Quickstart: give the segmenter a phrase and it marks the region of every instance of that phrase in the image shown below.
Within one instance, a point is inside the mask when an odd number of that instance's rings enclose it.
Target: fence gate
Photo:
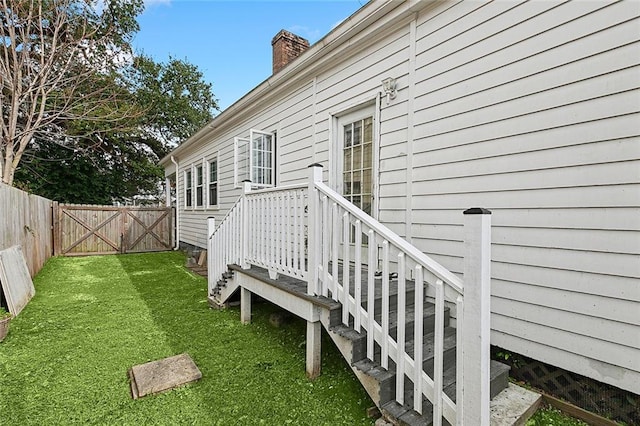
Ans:
[[[54,203],[54,254],[67,256],[97,254],[134,253],[170,250],[173,245],[173,225],[174,209],[169,207],[126,207],[62,204]]]

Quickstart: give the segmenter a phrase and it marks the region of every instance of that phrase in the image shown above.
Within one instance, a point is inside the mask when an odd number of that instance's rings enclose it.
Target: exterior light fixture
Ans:
[[[390,100],[395,99],[397,95],[396,84],[396,80],[393,78],[388,77],[383,80],[382,79],[383,91],[385,93],[386,97],[387,104],[389,104]]]

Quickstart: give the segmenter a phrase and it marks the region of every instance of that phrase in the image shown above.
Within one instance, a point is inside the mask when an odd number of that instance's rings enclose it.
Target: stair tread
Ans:
[[[431,424],[433,417],[432,412],[433,406],[427,399],[423,397],[422,407],[423,414],[420,414],[413,410],[413,396],[412,385],[410,381],[405,381],[405,390],[404,405],[401,405],[394,400],[387,402],[382,408],[386,415],[390,415],[401,422],[401,424],[418,425],[427,425]],[[456,401],[456,369],[454,364],[443,370],[443,392],[455,403]],[[492,381],[501,374],[503,374],[509,370],[509,367],[497,361],[492,360],[490,366],[490,376]],[[491,395],[492,398],[496,395]]]
[[[424,359],[431,359],[434,354],[434,347],[435,333],[431,332],[423,336],[423,355]],[[452,327],[445,327],[444,332],[444,349],[445,351],[456,347],[456,329]],[[405,351],[409,353],[413,352],[415,344],[415,339],[408,339],[405,344]]]
[[[383,368],[377,363],[367,359],[364,359],[353,364],[354,367],[374,378],[380,381],[387,380],[395,377],[395,373],[390,371]]]

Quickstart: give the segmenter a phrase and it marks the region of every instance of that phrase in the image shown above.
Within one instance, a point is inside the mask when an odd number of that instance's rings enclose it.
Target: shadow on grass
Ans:
[[[305,377],[305,323],[298,318],[280,329],[269,325],[268,316],[279,308],[267,303],[254,304],[252,325],[240,324],[238,309],[218,311],[209,309],[206,298],[206,280],[191,273],[183,267],[185,259],[182,253],[174,253],[117,256],[119,262],[147,307],[154,322],[164,335],[165,341],[173,352],[159,357],[188,352],[203,373],[202,380],[192,386],[214,418],[225,424],[372,424],[365,416],[365,411],[372,403],[347,365],[326,335],[323,341],[323,375],[312,383]]]

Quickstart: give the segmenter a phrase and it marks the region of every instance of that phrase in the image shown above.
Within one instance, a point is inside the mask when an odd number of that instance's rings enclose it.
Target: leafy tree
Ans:
[[[164,145],[165,149],[172,148],[193,134],[212,119],[214,111],[219,109],[212,91],[212,85],[204,81],[204,77],[197,67],[184,60],[169,58],[168,64],[155,63],[151,58],[141,54],[134,59],[132,70],[129,75],[138,104],[145,107],[145,112],[141,118],[141,127],[149,138],[156,139]]]
[[[138,26],[135,16],[143,9],[142,0],[107,0],[103,2],[88,0],[0,0],[0,79],[1,83],[0,100],[0,179],[11,186],[17,168],[27,147],[39,138],[46,138],[50,130],[65,128],[65,122],[85,119],[110,123],[111,127],[119,127],[122,116],[104,107],[118,101],[111,85],[91,83],[114,78],[114,72],[124,56],[130,53],[129,43]],[[124,116],[135,115],[133,109]],[[107,79],[95,78],[107,75]]]
[[[124,201],[136,195],[157,195],[158,185],[162,172],[156,162],[157,157],[149,153],[148,149],[140,141],[133,141],[114,134],[105,136],[99,147],[73,148],[48,140],[37,140],[31,149],[25,153],[24,164],[16,173],[16,183],[23,188],[57,201],[69,203],[109,204],[115,201]],[[90,145],[91,139],[84,142]]]
[[[217,106],[210,84],[205,82],[202,74],[193,64],[172,58],[165,64],[156,62],[144,55],[123,60],[132,33],[136,30],[135,15],[141,9],[134,7],[138,2],[110,1],[107,16],[102,17],[105,34],[111,28],[111,44],[104,49],[107,53],[101,59],[113,61],[101,68],[96,61],[90,70],[70,88],[59,82],[43,104],[45,119],[32,134],[24,149],[19,153],[22,161],[18,168],[16,160],[11,177],[22,188],[62,202],[103,204],[115,201],[124,201],[136,195],[157,195],[163,173],[157,163],[169,150],[210,121]],[[68,91],[83,101],[67,105],[70,101],[64,99]],[[50,115],[49,108],[55,112],[61,102],[68,107],[65,113]],[[46,4],[68,5],[75,3],[69,0],[56,0]],[[74,66],[84,72],[88,64],[77,60]],[[121,55],[111,55],[110,49],[118,50]]]

